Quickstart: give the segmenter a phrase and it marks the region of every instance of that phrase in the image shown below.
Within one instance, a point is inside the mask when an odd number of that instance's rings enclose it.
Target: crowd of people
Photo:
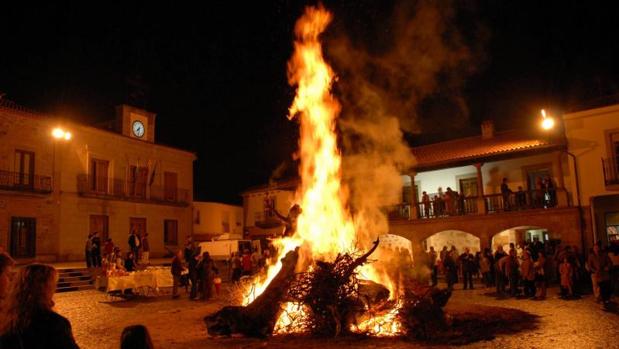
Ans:
[[[518,191],[512,191],[509,186],[507,178],[503,178],[500,186],[501,198],[499,205],[499,209],[506,210],[517,210],[529,208],[546,208],[556,206],[556,188],[550,176],[545,178],[537,177],[535,183],[535,188],[526,192],[522,186],[518,186]],[[425,191],[422,192],[419,213],[421,218],[450,216],[466,214],[469,209],[474,209],[476,204],[467,206],[465,195],[448,187],[444,191],[442,187],[438,187],[437,193],[429,194]]]
[[[565,299],[578,298],[588,290],[592,291],[597,301],[608,306],[613,293],[619,296],[619,244],[614,243],[604,250],[598,242],[591,248],[586,259],[576,246],[545,244],[536,239],[521,246],[510,242],[507,252],[500,244],[493,253],[488,247],[474,254],[467,248],[460,254],[453,244],[450,249],[446,246],[438,253],[432,246],[426,253],[425,260],[431,271],[430,281],[433,286],[437,286],[439,273],[444,275],[448,288],[453,289],[460,279],[465,290],[474,288],[473,278],[478,279],[485,288],[495,287],[497,297],[516,297],[542,300],[546,298],[547,285],[551,282],[558,282],[560,286],[560,296]]]
[[[87,236],[85,247],[85,259],[87,268],[102,268],[106,271],[121,271],[128,272],[135,271],[138,266],[148,266],[150,263],[150,246],[148,233],[140,234],[132,230],[129,234],[127,245],[127,252],[123,252],[119,246],[115,244],[111,238],[107,238],[103,241],[96,231]]]
[[[71,325],[68,319],[54,311],[54,303],[53,298],[58,280],[58,272],[53,266],[35,263],[19,268],[15,268],[15,261],[6,253],[0,249],[0,348],[31,349],[45,348],[50,349],[78,349],[79,347],[74,338]],[[150,335],[146,327],[139,325],[134,325],[123,329],[121,336],[121,349],[154,349]]]

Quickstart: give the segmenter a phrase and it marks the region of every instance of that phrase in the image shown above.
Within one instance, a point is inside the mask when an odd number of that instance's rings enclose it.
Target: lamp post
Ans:
[[[581,244],[584,253],[585,246],[584,225],[584,221],[582,212],[579,175],[576,156],[568,150],[563,151],[570,157],[572,158],[574,166],[574,183],[576,191],[580,235],[581,235]],[[556,124],[554,118],[546,113],[545,109],[541,109],[541,116],[540,127],[545,131],[550,131],[554,129]],[[566,149],[568,146],[568,140],[565,134],[565,129],[563,128]]]
[[[58,141],[69,142],[72,138],[72,133],[60,127],[55,127],[51,132],[53,140],[53,153],[52,176],[52,189],[55,194],[57,186],[56,173],[56,149]]]

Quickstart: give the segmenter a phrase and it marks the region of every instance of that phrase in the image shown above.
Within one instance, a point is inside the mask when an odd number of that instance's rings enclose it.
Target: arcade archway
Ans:
[[[449,251],[454,245],[459,254],[463,252],[468,247],[471,253],[475,253],[481,250],[481,242],[479,237],[464,231],[458,230],[444,230],[430,236],[423,241],[423,249],[426,251],[433,247],[435,251],[439,252],[446,246]]]
[[[519,226],[504,230],[494,235],[491,244],[493,252],[500,244],[506,252],[508,250],[511,243],[522,246],[527,242],[534,242],[538,240],[543,243],[548,242],[551,237],[547,229],[536,226]]]

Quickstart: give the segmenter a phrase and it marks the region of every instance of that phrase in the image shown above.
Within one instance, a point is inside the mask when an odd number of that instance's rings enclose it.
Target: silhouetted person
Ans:
[[[3,305],[3,315],[0,319],[0,348],[33,349],[43,348],[50,349],[73,349],[78,348],[73,336],[70,322],[64,317],[53,311],[53,297],[58,277],[56,270],[51,266],[40,264],[30,264],[18,271],[10,291]]]
[[[133,325],[127,327],[122,331],[121,338],[121,349],[152,349],[154,348],[149,332],[145,326],[141,325]]]

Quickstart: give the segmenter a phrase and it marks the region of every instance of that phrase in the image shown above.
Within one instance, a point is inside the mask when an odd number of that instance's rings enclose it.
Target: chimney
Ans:
[[[494,124],[492,120],[484,120],[481,124],[482,139],[489,139],[493,138],[494,134]]]

